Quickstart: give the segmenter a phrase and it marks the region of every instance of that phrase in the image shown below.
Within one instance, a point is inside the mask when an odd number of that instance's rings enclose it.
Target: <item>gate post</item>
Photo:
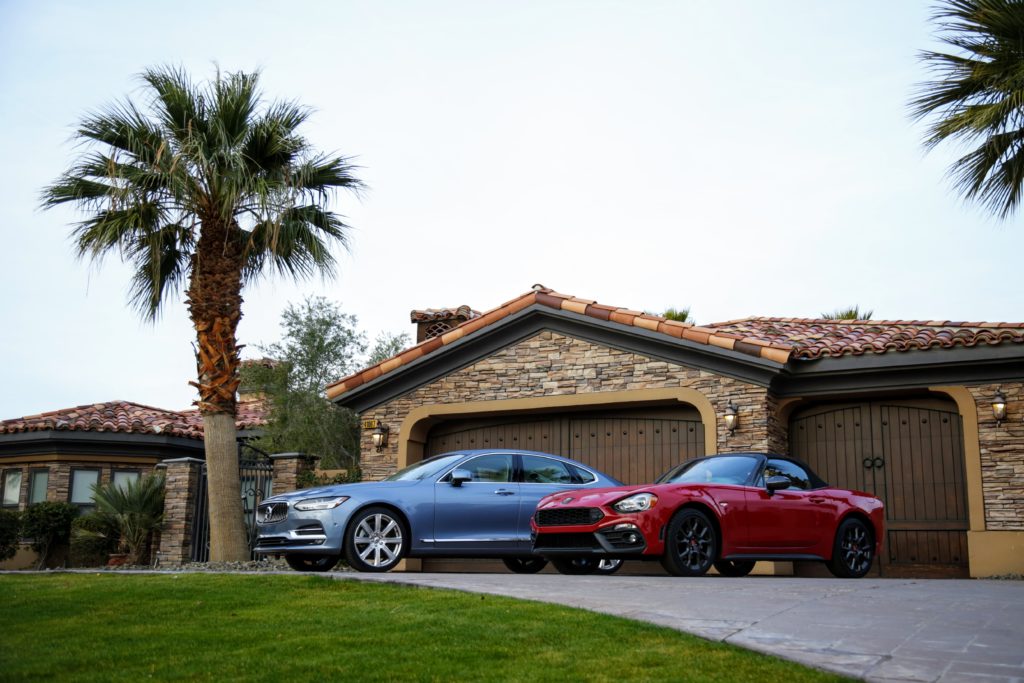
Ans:
[[[272,495],[297,490],[299,477],[302,473],[314,470],[320,457],[296,452],[274,454],[269,456],[273,464],[273,472]]]
[[[165,484],[164,518],[157,557],[160,562],[175,565],[187,562],[191,560],[193,520],[195,513],[199,484],[202,473],[203,461],[195,458],[186,457],[176,459],[164,460],[158,467],[166,467]]]

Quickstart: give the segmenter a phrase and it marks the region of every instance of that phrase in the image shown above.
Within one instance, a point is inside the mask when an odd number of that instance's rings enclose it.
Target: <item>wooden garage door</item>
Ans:
[[[705,454],[703,426],[699,420],[660,415],[656,412],[646,414],[631,412],[557,415],[515,420],[496,420],[453,423],[436,426],[429,435],[426,450],[428,456],[458,449],[493,448],[516,448],[548,452],[572,458],[591,466],[628,484],[648,483],[678,463]]]
[[[961,418],[953,405],[942,401],[923,400],[862,403],[827,407],[796,414],[790,425],[791,454],[807,461],[828,483],[841,487],[864,490],[883,499],[886,511],[886,541],[881,561],[883,573],[913,575],[966,575],[968,561],[966,532],[968,527]]]

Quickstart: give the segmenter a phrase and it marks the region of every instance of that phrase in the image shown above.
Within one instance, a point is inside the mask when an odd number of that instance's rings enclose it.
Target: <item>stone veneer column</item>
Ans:
[[[156,466],[165,470],[165,489],[164,518],[159,547],[156,554],[161,564],[181,564],[191,560],[192,533],[193,521],[203,463],[200,459],[186,457],[177,459],[166,460]]]
[[[277,494],[297,490],[299,477],[302,473],[314,470],[320,457],[296,452],[275,454],[270,456],[273,463],[273,475],[272,494]]]

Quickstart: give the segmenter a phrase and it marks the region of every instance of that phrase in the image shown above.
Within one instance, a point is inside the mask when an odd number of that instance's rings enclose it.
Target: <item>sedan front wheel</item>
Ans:
[[[324,572],[329,571],[335,567],[341,558],[337,555],[319,555],[287,554],[284,559],[291,568],[297,571],[304,572]]]
[[[347,529],[344,546],[346,558],[351,567],[361,572],[387,572],[395,567],[407,551],[409,542],[404,522],[393,510],[381,507],[370,507],[361,511],[354,516]]]

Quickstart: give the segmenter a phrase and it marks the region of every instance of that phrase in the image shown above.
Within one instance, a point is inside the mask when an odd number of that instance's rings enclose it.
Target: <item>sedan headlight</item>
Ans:
[[[640,493],[628,497],[621,500],[612,505],[612,508],[618,512],[623,513],[640,512],[648,510],[654,507],[657,502],[657,498],[654,494],[648,493]]]
[[[324,510],[332,509],[337,507],[348,500],[349,496],[334,496],[330,497],[322,497],[305,499],[301,500],[294,504],[294,509],[301,511]]]

